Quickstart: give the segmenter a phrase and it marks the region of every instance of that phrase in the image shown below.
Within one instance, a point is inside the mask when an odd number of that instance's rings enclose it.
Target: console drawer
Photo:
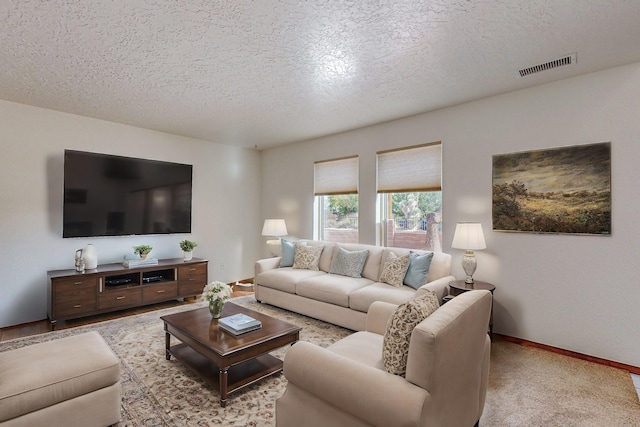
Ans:
[[[56,317],[60,317],[73,316],[77,314],[81,314],[95,310],[97,309],[96,291],[93,287],[90,291],[67,292],[56,294],[56,302],[54,308]]]
[[[179,295],[182,296],[194,296],[202,293],[203,289],[207,282],[207,263],[201,263],[199,264],[188,265],[179,267],[178,271]]]
[[[156,302],[163,301],[174,298],[177,298],[178,294],[178,287],[177,282],[171,282],[164,284],[157,284],[143,288],[143,300],[145,303],[150,302]]]
[[[85,277],[81,276],[55,280],[52,284],[53,302],[51,309],[54,313],[56,317],[72,317],[96,310],[97,306],[97,279],[94,277]]]
[[[94,294],[97,289],[97,277],[86,277],[80,276],[78,277],[67,278],[61,279],[57,279],[53,282],[54,292],[55,294],[59,294],[64,293],[70,291],[85,291],[93,290]]]
[[[100,294],[99,299],[99,307],[100,309],[138,305],[142,303],[142,289],[138,288],[126,288],[128,289],[114,290],[108,290]]]

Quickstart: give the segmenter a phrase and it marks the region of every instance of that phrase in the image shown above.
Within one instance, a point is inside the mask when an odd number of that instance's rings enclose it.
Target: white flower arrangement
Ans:
[[[222,282],[218,281],[213,281],[205,286],[203,291],[202,300],[210,303],[215,301],[219,301],[223,302],[229,299],[232,293],[232,288],[228,285]]]

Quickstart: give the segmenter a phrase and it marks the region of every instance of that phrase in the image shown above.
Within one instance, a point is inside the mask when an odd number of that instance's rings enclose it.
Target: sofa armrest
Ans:
[[[430,396],[428,392],[407,381],[402,377],[362,364],[310,343],[300,341],[293,345],[286,354],[284,364],[284,375],[290,383],[343,412],[374,426],[419,426],[425,400]]]
[[[367,313],[365,331],[376,333],[380,335],[384,335],[388,321],[395,311],[398,305],[380,301],[372,303]]]
[[[279,268],[281,257],[271,257],[273,258],[262,259],[255,262],[254,273],[254,277],[257,277],[257,275],[264,271],[270,270],[272,269]]]
[[[425,293],[425,291],[432,291],[436,293],[438,297],[439,302],[442,303],[443,297],[449,294],[449,283],[456,280],[454,276],[447,276],[428,283],[419,288],[416,296],[419,296]]]

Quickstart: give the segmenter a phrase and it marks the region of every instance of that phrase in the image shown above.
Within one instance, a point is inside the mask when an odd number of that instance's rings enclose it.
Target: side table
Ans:
[[[454,297],[468,291],[473,290],[486,290],[491,291],[492,295],[496,287],[492,284],[487,282],[477,281],[477,280],[472,284],[468,284],[463,280],[457,280],[449,283],[449,295]],[[491,339],[493,339],[493,304],[492,302],[489,324],[489,334]]]

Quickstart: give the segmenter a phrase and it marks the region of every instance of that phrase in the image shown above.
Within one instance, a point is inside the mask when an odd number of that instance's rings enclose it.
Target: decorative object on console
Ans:
[[[179,244],[181,249],[182,249],[184,257],[184,260],[187,261],[191,260],[193,255],[193,249],[198,246],[196,242],[185,239],[186,240],[182,240]]]
[[[82,258],[84,258],[84,265],[85,269],[89,269],[89,270],[97,268],[98,262],[97,252],[95,248],[92,244],[87,244],[82,253]]]
[[[83,256],[83,249],[77,249],[75,255],[75,268],[76,272],[78,272],[83,273],[85,269],[85,262]]]
[[[157,258],[150,258],[146,257],[143,259],[126,259],[123,261],[123,265],[125,268],[129,268],[140,267],[145,266],[158,265],[159,261]]]
[[[204,301],[208,302],[211,315],[215,318],[219,318],[221,316],[224,304],[230,297],[233,289],[228,285],[219,281],[214,281],[204,286],[202,297]]]
[[[462,261],[462,266],[467,276],[465,282],[469,284],[474,283],[473,276],[477,266],[477,260],[473,250],[481,250],[486,248],[482,227],[480,223],[468,222],[457,223],[452,244],[452,248],[465,250]]]
[[[133,247],[135,253],[139,255],[141,259],[145,260],[146,259],[148,254],[152,251],[153,247],[149,245],[139,245]]]
[[[270,252],[272,256],[280,256],[282,248],[281,247],[280,237],[286,235],[288,233],[284,219],[265,219],[262,231],[262,236],[273,236],[277,238],[273,240],[267,240],[267,244]]]

